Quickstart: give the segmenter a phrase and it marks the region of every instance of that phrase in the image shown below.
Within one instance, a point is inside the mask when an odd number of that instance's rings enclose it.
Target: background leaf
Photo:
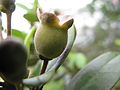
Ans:
[[[12,36],[15,37],[16,37],[24,41],[25,37],[26,37],[27,33],[24,32],[16,29],[12,29]],[[3,31],[6,33],[6,30]]]
[[[29,22],[34,23],[35,21],[39,21],[38,20],[36,13],[36,10],[34,13],[33,10],[29,10],[31,11],[29,12],[25,14],[24,13],[24,18],[28,20]],[[32,18],[31,19],[31,17],[32,17]]]
[[[34,67],[32,72],[30,76],[31,77],[32,77],[40,75],[40,71],[42,62],[43,61],[39,60],[38,61]]]
[[[69,60],[70,64],[69,63],[70,67],[71,67],[75,68],[73,67],[82,68],[87,64],[87,59],[84,54],[80,53],[75,53],[71,52],[71,54],[70,52],[68,56]]]
[[[24,18],[26,19],[32,24],[37,21],[38,21],[37,14],[36,16],[36,11],[38,7],[39,3],[38,4],[38,0],[34,0],[33,5],[33,7],[29,10],[28,11],[25,15],[24,13]],[[32,18],[31,19],[31,17],[32,17]]]
[[[110,90],[119,79],[120,77],[120,55],[117,53],[113,53],[109,52],[107,53],[106,53],[98,57],[92,61],[84,68],[75,75],[71,81],[67,89],[68,90]]]
[[[56,81],[52,81],[46,84],[43,88],[43,90],[64,90],[64,80],[62,79],[63,80]]]
[[[37,11],[35,10],[37,9],[39,4],[38,1],[39,0],[34,0],[34,3],[33,10]]]
[[[28,20],[27,21],[31,22],[29,23],[32,24],[37,21],[38,21],[37,14],[36,16],[36,11],[39,5],[38,0],[34,0],[33,5],[33,7],[29,9],[29,8],[22,4],[18,3],[17,2],[17,6],[21,7],[22,8],[28,12],[25,14],[24,13],[24,18]],[[32,17],[32,18],[31,19],[31,17]]]
[[[27,48],[28,52],[29,55],[30,52],[30,47],[31,41],[33,38],[33,36],[36,30],[36,28],[37,27],[33,26],[30,33],[25,37],[24,43]]]
[[[13,36],[21,39],[24,40],[27,34],[25,32],[19,31],[21,30],[12,29],[12,34]]]
[[[31,10],[29,8],[24,5],[20,3],[16,3],[16,5],[28,11]]]
[[[120,39],[116,39],[115,42],[116,45],[120,46]]]

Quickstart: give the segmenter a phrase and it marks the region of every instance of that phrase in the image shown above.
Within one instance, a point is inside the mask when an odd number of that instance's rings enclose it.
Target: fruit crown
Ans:
[[[59,17],[52,13],[48,12],[41,12],[41,9],[38,8],[37,11],[37,15],[40,22],[41,20],[41,23],[46,24],[50,26],[52,26],[63,29],[68,30],[72,25],[74,21],[74,19],[69,15],[62,16],[61,19]]]

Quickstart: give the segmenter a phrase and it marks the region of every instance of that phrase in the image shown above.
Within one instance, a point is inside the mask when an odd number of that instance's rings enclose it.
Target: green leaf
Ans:
[[[24,13],[24,18],[28,20],[29,22],[34,23],[36,21],[38,21],[37,14],[36,16],[36,11],[32,12],[34,11],[32,9],[31,11],[25,14]]]
[[[31,41],[33,38],[33,36],[36,30],[36,28],[37,27],[33,26],[30,33],[25,37],[24,43],[27,48],[28,52],[29,55],[30,52],[30,47]]]
[[[34,67],[32,72],[30,76],[31,77],[38,76],[40,74],[41,64],[41,60],[38,60],[38,61]]]
[[[46,84],[43,88],[43,90],[64,90],[64,80],[62,79],[57,81],[52,81]]]
[[[36,12],[38,5],[38,0],[34,0],[34,3],[33,8],[30,9],[24,5],[19,3],[17,3],[17,7],[18,6],[26,10],[27,12],[28,13],[24,14],[24,18],[28,20],[30,23],[35,23],[33,22],[38,21],[37,14],[36,16]]]
[[[16,5],[26,10],[27,11],[31,10],[30,9],[24,5],[20,3],[16,3]]]
[[[115,42],[116,45],[119,46],[120,46],[120,39],[116,39]]]
[[[120,88],[120,80],[119,80],[111,90],[116,90]]]
[[[106,53],[102,55],[101,55],[92,61],[84,68],[77,73],[73,78],[68,86],[69,87],[65,90],[110,90],[114,85],[120,78],[120,55],[117,53],[107,52],[109,53]]]
[[[24,32],[19,30],[13,29],[12,30],[12,36],[19,38],[23,40],[24,40],[27,34]]]
[[[76,29],[74,25],[71,27],[71,30],[69,30],[68,38],[68,42],[66,48],[61,55],[57,58],[53,60],[53,64],[52,61],[50,66],[49,64],[49,68],[48,72],[45,73],[39,76],[27,79],[25,79],[22,81],[24,85],[31,86],[36,86],[41,85],[46,83],[52,79],[55,73],[62,64],[66,58],[70,51],[73,45],[74,41],[76,37]],[[54,62],[55,60],[56,62],[57,63]]]
[[[16,29],[12,29],[12,36],[16,37],[24,41],[25,38],[27,34],[24,32]],[[5,32],[6,34],[6,30],[2,30]]]
[[[34,6],[30,9],[29,9],[25,6],[21,4],[18,4],[19,6],[27,10],[27,12],[28,13],[24,14],[24,18],[26,19],[32,24],[37,21],[38,21],[37,14],[36,16],[36,11],[38,7],[39,3],[38,4],[38,0],[34,0],[33,5]]]
[[[84,54],[80,53],[76,53],[70,52],[72,53],[69,53],[68,57],[70,62],[69,66],[70,64],[70,67],[74,68],[74,66],[77,66],[79,68],[83,68],[87,63],[87,59]]]
[[[34,0],[34,3],[33,10],[37,11],[36,10],[38,7],[38,3],[39,5],[38,0]]]

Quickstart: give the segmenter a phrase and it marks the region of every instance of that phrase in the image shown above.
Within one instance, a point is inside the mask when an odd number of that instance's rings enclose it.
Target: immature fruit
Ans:
[[[63,25],[59,25],[60,20],[59,19],[55,14],[49,13],[44,13],[42,14],[41,14],[39,19],[40,19],[41,22],[40,25],[39,29],[36,31],[34,39],[34,42],[36,50],[40,57],[45,58],[49,60],[50,60],[57,57],[58,56],[62,53],[66,46],[67,42],[67,37],[68,37],[67,33],[68,28],[70,28],[73,22],[73,19],[72,19],[67,22],[70,22],[68,26],[68,23],[65,22]]]
[[[0,0],[0,10],[5,13],[13,12],[15,9],[15,0]]]
[[[19,40],[11,38],[8,38],[8,39],[0,41],[0,67],[1,77],[6,81],[12,83],[17,83],[21,81],[22,79],[26,77],[27,71],[27,64],[26,66],[27,60],[27,52],[25,47]]]

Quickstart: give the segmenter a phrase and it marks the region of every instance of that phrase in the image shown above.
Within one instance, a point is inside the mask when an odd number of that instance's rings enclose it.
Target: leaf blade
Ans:
[[[24,5],[20,3],[16,3],[16,5],[22,8],[27,11],[31,10],[30,9]]]
[[[41,60],[39,60],[34,67],[32,72],[31,73],[30,77],[38,76],[40,74],[41,64],[42,64]]]
[[[107,53],[106,53],[100,56],[91,62],[76,75],[73,78],[70,83],[68,88],[66,89],[69,90],[89,90],[87,89],[92,90],[109,90],[115,83],[120,77],[120,70],[117,69],[119,66],[120,68],[120,55],[115,53],[109,53],[111,52]],[[116,68],[118,71],[115,73],[113,73]],[[119,62],[117,65],[114,63]],[[114,67],[110,66],[112,65],[116,66]],[[113,76],[114,74],[114,78]]]
[[[31,29],[31,31],[25,38],[24,43],[28,51],[28,56],[30,52],[30,43],[36,30],[36,27],[34,25]]]
[[[27,34],[25,32],[19,31],[21,30],[12,29],[12,34],[13,36],[21,39],[24,40]]]

